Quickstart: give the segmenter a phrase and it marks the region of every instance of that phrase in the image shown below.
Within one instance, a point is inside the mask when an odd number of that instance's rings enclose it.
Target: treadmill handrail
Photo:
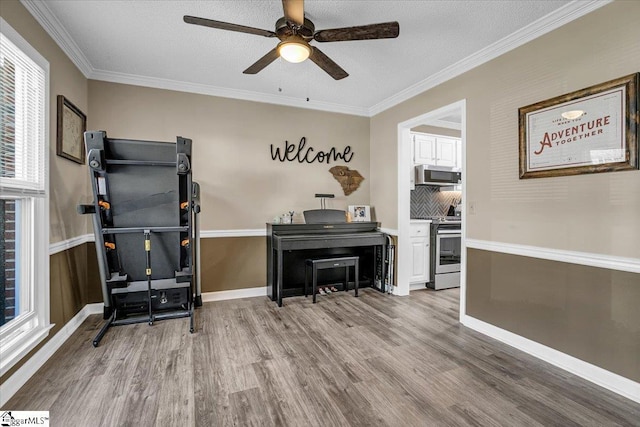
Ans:
[[[172,232],[182,232],[190,230],[188,226],[181,226],[175,227],[165,226],[163,227],[128,227],[116,228],[118,227],[104,228],[102,230],[102,234],[120,234],[143,233],[147,231],[155,233]]]
[[[138,160],[112,159],[105,159],[105,163],[108,165],[123,165],[146,166],[176,166],[176,162],[161,161],[157,161],[153,160],[152,161]]]

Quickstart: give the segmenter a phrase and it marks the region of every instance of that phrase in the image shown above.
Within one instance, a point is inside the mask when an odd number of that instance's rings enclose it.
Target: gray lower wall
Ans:
[[[467,273],[466,310],[468,315],[565,353],[640,383],[640,274],[612,270],[473,249],[467,251]]]

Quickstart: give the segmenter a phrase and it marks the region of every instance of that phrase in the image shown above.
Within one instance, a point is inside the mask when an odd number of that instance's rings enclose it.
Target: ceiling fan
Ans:
[[[290,62],[301,62],[309,58],[332,77],[336,80],[346,78],[349,74],[316,47],[310,45],[309,41],[324,42],[329,42],[396,38],[399,34],[399,22],[390,22],[358,26],[315,31],[315,25],[308,19],[304,18],[304,0],[282,0],[284,16],[276,21],[275,31],[266,30],[186,15],[183,18],[186,23],[239,32],[269,37],[276,37],[280,40],[279,44],[242,73],[247,74],[256,74],[270,64],[280,56]]]

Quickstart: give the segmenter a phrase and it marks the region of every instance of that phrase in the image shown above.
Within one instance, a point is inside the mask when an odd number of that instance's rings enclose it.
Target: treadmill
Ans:
[[[194,307],[202,305],[199,263],[200,256],[198,215],[200,211],[199,185],[192,181],[191,158],[192,140],[178,137],[176,143],[108,138],[105,131],[88,131],[84,136],[93,195],[93,204],[77,206],[80,214],[92,214],[96,250],[104,304],[103,318],[107,320],[94,339],[92,344],[97,347],[110,326],[147,322],[150,326],[157,320],[190,317],[189,331],[194,332]]]

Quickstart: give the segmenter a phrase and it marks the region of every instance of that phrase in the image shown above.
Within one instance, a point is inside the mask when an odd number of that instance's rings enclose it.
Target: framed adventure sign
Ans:
[[[638,169],[638,99],[639,73],[631,75],[537,103],[519,109],[519,166],[520,178],[533,178]]]
[[[85,160],[85,150],[83,136],[86,129],[86,115],[67,99],[62,95],[57,95],[57,137],[56,154],[61,157],[71,160],[77,163],[84,164]]]

